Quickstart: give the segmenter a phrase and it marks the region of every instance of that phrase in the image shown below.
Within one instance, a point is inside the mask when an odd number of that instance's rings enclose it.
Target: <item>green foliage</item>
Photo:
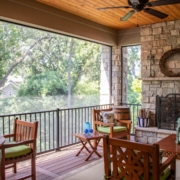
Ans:
[[[132,84],[132,90],[137,93],[141,93],[142,89],[141,85],[142,87],[142,81],[138,79],[135,79]]]
[[[35,41],[41,37],[40,31],[36,31],[33,29],[15,25],[10,23],[2,22],[0,22],[0,68],[0,79],[2,79],[2,78],[12,66],[22,55],[29,46]],[[13,75],[18,75],[21,73],[20,70],[21,66],[13,68]]]
[[[18,95],[21,96],[49,96],[63,94],[67,94],[66,81],[65,81],[60,73],[55,71],[46,71],[48,72],[43,72],[39,74],[32,76],[28,76],[26,81],[20,85],[18,92]]]
[[[134,93],[136,96],[136,102],[135,103],[141,104],[141,99],[142,85],[142,81],[138,79],[135,79],[132,84],[132,89]]]
[[[19,87],[17,97],[12,98],[2,99],[0,103],[3,108],[2,113],[10,113],[45,110],[52,109],[52,101],[53,103],[53,107],[67,107],[68,81],[68,67],[70,67],[70,74],[71,94],[73,106],[77,105],[81,106],[82,100],[87,106],[88,102],[99,104],[100,74],[101,45],[73,38],[73,44],[71,64],[69,64],[69,58],[71,37],[69,37],[47,32],[3,22],[0,22],[0,79],[7,78],[9,75],[14,76],[21,76],[23,80]],[[3,85],[1,82],[0,84],[1,88]],[[26,55],[25,52],[29,52]]]
[[[75,94],[82,95],[87,95],[100,94],[99,91],[99,85],[98,83],[100,82],[91,82],[87,81],[83,83],[78,83],[76,87],[78,88],[76,90],[76,88],[73,90],[77,93]]]
[[[25,63],[25,70],[24,83],[20,88],[18,94],[20,96],[27,96],[32,95],[37,96],[54,95],[67,94],[68,79],[69,55],[70,38],[53,34],[51,34],[52,38],[49,44],[42,44],[41,48],[37,47],[33,49],[33,51],[29,57],[27,57],[29,63]],[[94,89],[91,85],[85,84],[90,81],[97,83],[99,86],[100,73],[101,72],[97,70],[100,68],[100,45],[76,39],[74,39],[73,44],[72,56],[71,71],[71,88],[72,86],[71,94],[79,94],[85,92],[90,94],[90,92],[94,93]],[[84,85],[79,88],[79,83]],[[84,77],[87,81],[81,81]],[[87,89],[82,90],[82,87]]]
[[[127,55],[128,61],[128,69],[127,73],[128,83],[128,90],[127,95],[128,99],[128,103],[132,103],[136,104],[137,103],[141,103],[141,81],[137,79],[140,77],[140,46],[131,46],[127,48],[128,57]]]

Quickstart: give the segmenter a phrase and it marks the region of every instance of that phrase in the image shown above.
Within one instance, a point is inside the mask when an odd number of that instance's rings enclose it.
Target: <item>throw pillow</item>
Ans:
[[[101,111],[102,117],[104,123],[114,123],[114,111]]]

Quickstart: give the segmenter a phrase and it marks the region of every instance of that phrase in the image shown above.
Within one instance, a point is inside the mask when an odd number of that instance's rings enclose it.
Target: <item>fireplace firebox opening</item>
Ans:
[[[180,94],[169,94],[164,97],[160,97],[158,94],[156,97],[156,124],[159,129],[176,130],[177,125],[177,121],[180,116]]]

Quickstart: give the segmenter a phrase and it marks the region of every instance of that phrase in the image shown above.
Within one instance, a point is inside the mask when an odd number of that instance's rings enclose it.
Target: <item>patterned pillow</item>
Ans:
[[[104,123],[114,123],[114,111],[101,111],[102,117]]]

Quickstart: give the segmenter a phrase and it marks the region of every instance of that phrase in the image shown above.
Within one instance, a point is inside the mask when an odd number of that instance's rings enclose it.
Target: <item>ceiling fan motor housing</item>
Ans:
[[[146,0],[128,0],[128,4],[131,6],[132,6],[133,9],[138,12],[141,11],[142,11],[146,4],[147,3],[150,1]]]
[[[149,2],[149,0],[128,0],[128,4],[130,5],[135,4],[145,4]]]

